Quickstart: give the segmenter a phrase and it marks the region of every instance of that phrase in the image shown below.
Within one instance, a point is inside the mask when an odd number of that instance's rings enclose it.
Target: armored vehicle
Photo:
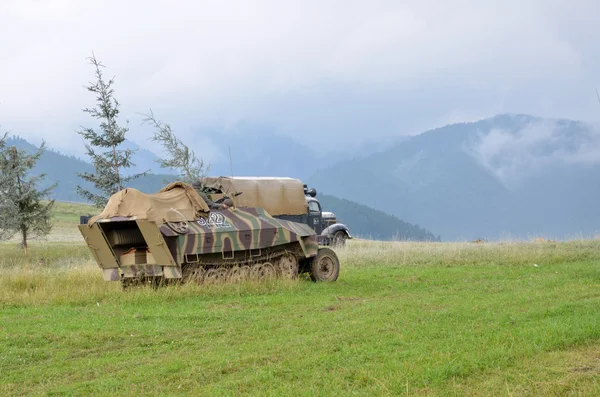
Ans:
[[[339,274],[339,261],[334,251],[325,247],[320,247],[315,232],[305,224],[274,218],[265,208],[234,205],[225,209],[211,210],[200,194],[189,185],[175,181],[154,194],[145,194],[135,189],[127,188],[112,195],[102,212],[78,227],[99,266],[103,271],[105,281],[122,281],[125,285],[142,281],[157,283],[171,279],[193,280],[199,282],[235,281],[273,277],[296,277],[299,273],[308,272],[313,281],[335,281]]]
[[[237,206],[257,206],[265,208],[273,217],[300,223],[310,226],[318,236],[318,240],[320,245],[344,246],[346,239],[352,239],[348,226],[338,222],[333,212],[323,212],[319,201],[315,198],[318,192],[313,188],[309,189],[299,179],[283,177],[225,177],[203,177],[198,182],[197,187],[210,192],[209,196],[217,201],[225,195],[231,197]]]

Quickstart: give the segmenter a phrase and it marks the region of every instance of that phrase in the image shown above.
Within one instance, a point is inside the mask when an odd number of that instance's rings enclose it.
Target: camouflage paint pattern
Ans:
[[[177,237],[177,263],[184,263],[184,255],[194,254],[201,255],[217,253],[222,253],[225,260],[227,257],[227,253],[264,249],[290,243],[298,242],[302,248],[305,257],[311,257],[317,254],[317,248],[315,234],[311,228],[303,224],[276,219],[272,217],[262,208],[245,208],[241,209],[212,211],[208,215],[188,224],[188,231],[184,234],[177,233],[166,224],[160,226],[161,233],[166,237]]]
[[[317,238],[313,229],[304,224],[274,218],[261,208],[235,208],[212,211],[205,216],[193,221],[157,224],[152,221],[138,220],[126,218],[100,220],[90,226],[81,224],[79,228],[103,273],[105,281],[118,281],[120,277],[133,278],[142,276],[172,278],[182,278],[182,267],[189,255],[194,255],[198,258],[205,256],[218,254],[221,260],[233,259],[236,254],[243,253],[251,256],[260,256],[262,250],[280,247],[299,246],[298,252],[306,258],[314,257],[318,251]],[[143,237],[143,241],[151,253],[147,258],[146,263],[138,263],[122,267],[119,255],[133,247],[121,247],[111,246],[104,230],[105,224],[115,222],[128,222],[129,230],[135,231],[136,226]]]

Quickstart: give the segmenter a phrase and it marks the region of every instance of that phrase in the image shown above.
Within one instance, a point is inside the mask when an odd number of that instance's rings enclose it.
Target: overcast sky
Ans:
[[[51,146],[66,151],[81,151],[82,143],[74,131],[82,124],[90,125],[91,119],[80,109],[94,105],[94,97],[82,87],[93,78],[93,69],[85,60],[93,52],[106,66],[106,75],[116,75],[116,96],[122,104],[122,116],[130,120],[131,138],[143,144],[151,132],[137,113],[152,108],[157,117],[171,124],[177,133],[210,160],[210,146],[201,133],[208,128],[234,129],[239,122],[256,123],[309,144],[356,145],[368,139],[384,139],[418,132],[452,122],[475,120],[503,112],[528,113],[538,116],[562,117],[593,121],[600,119],[600,108],[593,89],[600,86],[600,2],[592,0],[410,1],[160,1],[0,0],[0,127],[37,142],[44,136]]]

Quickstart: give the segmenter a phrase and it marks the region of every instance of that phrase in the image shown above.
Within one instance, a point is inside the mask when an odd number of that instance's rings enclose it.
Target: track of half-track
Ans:
[[[250,257],[226,259],[206,257],[199,257],[197,261],[184,263],[182,266],[183,280],[187,282],[193,282],[203,284],[212,284],[222,282],[240,282],[254,280],[273,279],[277,278],[292,279],[298,276],[299,270],[299,254],[292,249],[274,249],[257,256]]]

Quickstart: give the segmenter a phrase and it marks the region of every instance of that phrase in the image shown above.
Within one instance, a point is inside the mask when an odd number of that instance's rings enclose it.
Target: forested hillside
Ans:
[[[351,201],[320,193],[317,197],[321,204],[324,211],[330,211],[335,213],[338,221],[347,225],[353,235],[362,238],[381,240],[436,241],[441,241],[440,236],[435,236],[430,232],[416,225],[410,224],[394,216]]]
[[[92,186],[77,176],[77,173],[89,172],[93,172],[93,168],[91,164],[73,156],[65,155],[48,148],[42,156],[36,165],[33,171],[36,174],[44,173],[47,174],[45,185],[49,186],[58,181],[58,185],[54,192],[54,197],[58,200],[80,202],[84,200],[75,192],[75,186],[79,184],[87,189],[93,189]],[[165,185],[165,181],[170,181],[174,180],[174,176],[165,174],[149,174],[131,182],[130,186],[145,192],[150,193],[155,192]],[[10,137],[7,143],[9,146],[13,146],[32,152],[36,150],[36,147],[20,137]]]
[[[342,217],[353,233],[362,237],[386,240],[394,239],[405,240],[433,240],[440,239],[431,233],[418,227],[407,223],[395,217],[362,205],[330,196],[324,195],[319,197],[326,210],[334,212]],[[46,185],[50,185],[58,181],[58,185],[54,192],[54,198],[60,201],[84,202],[74,189],[77,184],[91,188],[76,175],[77,172],[94,172],[91,164],[72,156],[67,156],[52,150],[47,150],[42,156],[33,171],[36,174],[47,173]],[[167,183],[175,180],[175,176],[166,174],[149,174],[131,182],[129,186],[147,193],[154,193],[163,187]],[[32,152],[37,148],[19,137],[14,137],[7,143]]]

